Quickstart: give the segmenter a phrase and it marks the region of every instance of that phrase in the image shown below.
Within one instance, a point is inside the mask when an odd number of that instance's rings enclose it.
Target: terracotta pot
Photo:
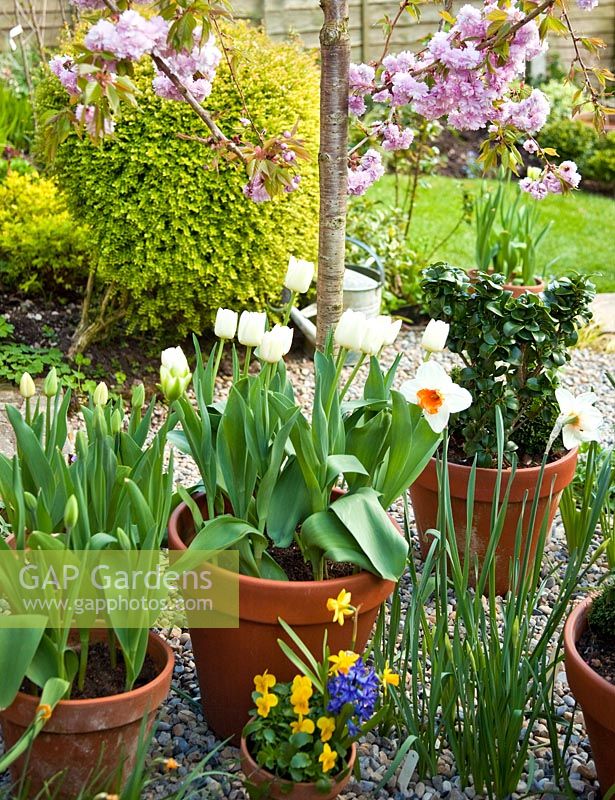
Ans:
[[[515,298],[520,296],[525,293],[535,293],[539,294],[545,290],[546,285],[543,280],[535,277],[533,285],[518,285],[511,283],[504,283],[502,289],[506,291],[510,291]],[[467,273],[470,278],[471,282],[475,281],[478,274],[478,270],[474,268],[467,271]]]
[[[503,286],[503,290],[510,291],[515,298],[520,296],[525,293],[534,293],[539,294],[545,290],[546,284],[540,278],[534,278],[534,285],[518,285],[511,283],[505,283]]]
[[[276,643],[279,638],[290,641],[278,623],[278,617],[282,617],[297,633],[317,658],[321,658],[324,629],[328,630],[328,642],[332,652],[351,647],[352,625],[333,624],[331,612],[326,609],[326,601],[344,589],[351,591],[353,605],[360,606],[356,649],[363,650],[372,630],[380,605],[393,592],[394,584],[364,570],[354,575],[325,581],[307,581],[289,582],[255,578],[242,575],[232,577],[239,580],[239,628],[191,628],[191,638],[202,695],[202,702],[208,723],[220,738],[232,736],[235,744],[239,744],[240,735],[253,707],[251,695],[254,688],[253,677],[267,669],[280,681],[289,681],[298,672]],[[183,503],[174,510],[169,522],[169,548],[184,551],[194,535],[194,522],[189,508]],[[194,497],[202,512],[206,513],[204,494]]]
[[[536,493],[540,467],[517,468],[512,485],[502,534],[496,550],[496,593],[505,594],[509,588],[509,563],[514,554],[517,525],[522,510],[525,493],[528,494],[525,506],[521,557],[529,544],[531,561],[534,556],[542,523],[546,515],[550,531],[563,489],[574,479],[578,451],[574,449],[558,460],[546,466],[541,486],[534,529],[530,537],[528,531],[532,502]],[[436,458],[432,458],[423,472],[409,489],[420,539],[421,553],[425,559],[432,542],[432,537],[425,536],[427,531],[436,527],[438,508],[438,479]],[[482,566],[491,535],[491,514],[498,470],[478,467],[476,474],[470,553],[478,556],[479,565]],[[465,549],[467,523],[467,489],[472,467],[448,463],[452,511],[458,547],[462,557]],[[507,469],[502,472],[500,499],[504,497],[512,470]],[[549,503],[552,484],[553,492]]]
[[[58,794],[51,793],[60,800],[74,800],[85,786],[91,789],[91,797],[102,789],[108,791],[119,790],[121,786],[121,775],[116,786],[109,787],[108,782],[116,777],[124,759],[123,768],[124,775],[129,775],[134,766],[143,717],[148,716],[148,730],[153,724],[158,708],[169,693],[174,664],[174,656],[170,647],[157,634],[149,633],[148,652],[159,670],[155,679],[143,686],[128,692],[103,698],[61,701],[56,707],[51,717],[32,745],[31,751],[20,758],[11,767],[13,780],[18,781],[26,768],[30,796],[34,797],[43,789],[45,782],[64,770],[65,774],[52,783],[52,787],[62,786]],[[36,697],[20,692],[10,707],[0,713],[0,720],[6,745],[9,749],[21,736],[34,718],[39,701]],[[92,636],[94,641],[105,634],[97,631]]]
[[[283,800],[287,797],[291,800],[332,800],[338,796],[349,782],[356,758],[356,744],[352,745],[350,757],[343,775],[332,786],[331,791],[325,794],[319,792],[314,783],[295,783],[277,777],[258,765],[249,752],[246,740],[242,735],[240,746],[241,767],[246,779],[257,788],[255,795],[261,799],[266,788],[266,797],[272,800]]]
[[[615,686],[604,679],[589,666],[580,655],[577,649],[577,643],[587,627],[587,615],[591,606],[591,597],[587,599],[575,607],[567,619],[564,630],[565,668],[570,689],[581,707],[596,767],[599,784],[604,796],[615,783]]]

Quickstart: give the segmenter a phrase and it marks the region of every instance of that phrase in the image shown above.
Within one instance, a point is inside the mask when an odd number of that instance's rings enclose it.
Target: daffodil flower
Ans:
[[[417,371],[416,377],[403,383],[400,388],[400,392],[409,402],[419,405],[427,422],[435,433],[441,433],[448,424],[451,413],[457,413],[468,408],[472,402],[472,396],[468,390],[454,383],[443,367],[436,362],[428,361],[420,366]]]
[[[384,692],[385,696],[387,693],[389,685],[393,686],[398,687],[400,682],[400,676],[389,668],[389,662],[387,661],[381,678]]]
[[[329,598],[327,601],[327,609],[334,612],[333,623],[338,622],[340,626],[344,626],[345,618],[353,615],[355,610],[351,605],[351,593],[343,589],[342,589],[336,598]]]

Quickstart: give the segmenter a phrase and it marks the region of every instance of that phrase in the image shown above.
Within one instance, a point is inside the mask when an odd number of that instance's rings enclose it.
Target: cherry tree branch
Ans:
[[[479,51],[489,47],[496,47],[514,34],[529,22],[534,19],[546,10],[554,5],[557,0],[544,0],[524,17],[505,31],[496,33],[486,39],[476,47]]]
[[[170,81],[183,98],[210,131],[214,139],[224,144],[228,150],[232,152],[243,161],[245,158],[242,150],[223,133],[213,118],[202,106],[161,57],[153,53],[149,56],[157,67]],[[104,0],[106,6],[115,14],[119,14],[120,10],[113,0]]]
[[[591,101],[595,108],[598,106],[597,94],[591,82],[588,69],[584,62],[580,51],[578,45],[579,38],[576,34],[573,28],[566,9],[564,7],[562,14],[565,24],[571,36],[572,42],[575,53],[575,57],[573,64],[577,61],[582,71],[584,84],[591,98]]]

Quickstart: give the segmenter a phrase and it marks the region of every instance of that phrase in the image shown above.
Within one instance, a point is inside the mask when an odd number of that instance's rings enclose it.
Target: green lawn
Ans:
[[[549,271],[553,274],[564,274],[574,270],[591,275],[600,291],[615,291],[615,201],[606,197],[579,192],[564,196],[550,196],[539,203],[545,220],[552,219],[554,224],[541,246],[540,255],[545,264],[558,255],[558,260]],[[482,182],[478,179],[461,180],[440,176],[433,176],[425,179],[417,194],[416,208],[410,235],[412,244],[422,254],[428,254],[436,242],[445,236],[458,218],[462,207],[461,199],[463,188],[476,194]],[[457,266],[474,267],[474,225],[464,224],[451,239],[436,251],[431,260],[445,260]],[[394,176],[387,175],[370,190],[368,196],[394,206]]]

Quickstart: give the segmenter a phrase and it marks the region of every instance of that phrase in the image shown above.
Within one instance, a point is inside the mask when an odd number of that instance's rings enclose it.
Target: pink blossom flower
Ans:
[[[353,195],[361,195],[377,180],[384,174],[384,169],[381,156],[379,152],[373,149],[369,149],[362,157],[357,165],[353,168],[349,168],[348,173],[348,194]]]
[[[75,117],[85,128],[91,136],[95,136],[97,134],[95,121],[95,107],[91,105],[85,106],[82,104],[78,104],[75,108]],[[114,131],[114,123],[112,119],[107,118],[104,120],[102,134],[105,135],[111,135]]]
[[[533,139],[528,139],[522,144],[523,148],[527,153],[531,154],[535,154],[539,149],[537,144]]]
[[[77,72],[70,56],[64,55],[56,55],[49,62],[49,66],[51,70],[58,78],[62,85],[70,95],[76,96],[81,93],[77,85]]]
[[[556,173],[568,184],[573,188],[577,188],[581,180],[581,176],[578,172],[577,166],[575,162],[569,160],[561,163],[556,169]]]
[[[379,132],[383,138],[382,146],[386,150],[391,151],[408,149],[412,144],[415,135],[413,130],[409,128],[402,129],[395,123],[389,122],[382,126]]]
[[[585,11],[590,11],[596,8],[599,4],[599,0],[577,0],[577,4],[579,8]]]
[[[265,187],[265,181],[263,175],[259,173],[256,176],[243,186],[242,190],[245,197],[257,203],[266,202],[271,200],[271,197]]]
[[[545,94],[537,89],[533,89],[530,95],[526,98],[518,102],[509,100],[504,103],[502,107],[502,122],[514,125],[518,129],[529,133],[535,133],[542,128],[546,121],[550,110],[550,104]]]

